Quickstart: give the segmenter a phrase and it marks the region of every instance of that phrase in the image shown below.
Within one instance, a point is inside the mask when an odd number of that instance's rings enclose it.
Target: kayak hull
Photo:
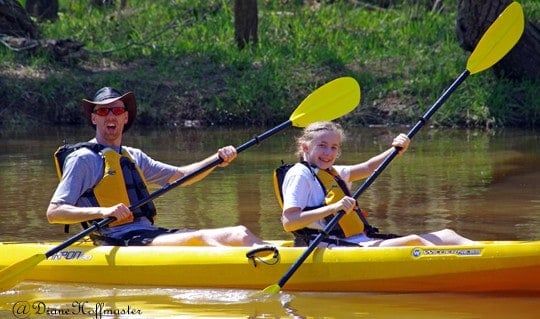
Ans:
[[[282,289],[292,291],[379,292],[540,292],[540,241],[493,241],[474,246],[400,247],[375,247],[363,248],[351,247],[317,248],[288,280]],[[259,258],[246,258],[251,247],[130,247],[94,246],[88,243],[76,243],[57,254],[41,262],[25,273],[25,280],[56,282],[72,282],[137,286],[142,285],[159,286],[261,289],[278,282],[304,251],[306,247],[292,247],[289,241],[272,241],[277,251],[262,252]],[[0,270],[35,255],[43,254],[60,243],[0,243]]]

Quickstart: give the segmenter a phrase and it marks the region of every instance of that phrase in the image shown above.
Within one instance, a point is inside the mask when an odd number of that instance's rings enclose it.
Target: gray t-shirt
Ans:
[[[101,180],[104,170],[104,162],[101,156],[85,147],[70,153],[66,159],[64,165],[62,178],[58,185],[56,190],[52,196],[51,203],[72,205],[80,207],[91,207],[93,206],[85,197],[81,198],[82,194],[96,185]],[[129,153],[141,171],[148,184],[157,184],[161,186],[165,186],[173,175],[177,171],[177,167],[154,160],[139,149],[130,147],[122,146],[122,149]],[[106,227],[100,230],[104,236],[118,237],[127,232],[134,230],[147,229],[152,230],[157,228],[145,217],[135,218],[134,222],[114,227]],[[95,138],[89,142],[97,143]],[[120,148],[114,149],[119,152]]]

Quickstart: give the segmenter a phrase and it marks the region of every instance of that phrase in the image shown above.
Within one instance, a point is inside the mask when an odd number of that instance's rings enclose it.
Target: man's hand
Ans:
[[[102,212],[103,218],[107,218],[112,217],[117,219],[109,224],[112,228],[113,227],[132,222],[134,218],[133,214],[125,204],[121,203],[114,206],[108,207],[103,207]]]

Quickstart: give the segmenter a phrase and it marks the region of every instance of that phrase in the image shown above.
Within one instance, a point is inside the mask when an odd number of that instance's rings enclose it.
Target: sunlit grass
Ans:
[[[435,101],[448,84],[464,70],[468,54],[459,47],[454,30],[457,6],[454,2],[446,2],[443,12],[431,12],[420,6],[404,2],[387,9],[374,10],[359,3],[344,1],[329,3],[322,1],[319,9],[313,10],[299,1],[259,1],[259,42],[239,51],[234,40],[233,0],[166,0],[129,0],[127,9],[90,7],[87,1],[60,0],[60,15],[57,21],[40,25],[44,39],[75,39],[84,43],[88,54],[83,64],[87,67],[97,66],[107,70],[82,79],[85,89],[91,82],[98,86],[106,83],[134,90],[147,101],[152,101],[161,84],[179,88],[163,107],[171,109],[165,116],[172,113],[203,117],[216,124],[274,124],[286,119],[295,106],[313,89],[338,76],[353,76],[360,82],[362,89],[362,110],[370,110],[391,97],[401,99],[409,111],[401,113],[401,118],[390,121],[406,123],[413,120]],[[512,124],[503,109],[508,101],[507,86],[496,81],[489,71],[472,78],[450,98],[433,121],[442,125],[483,125],[487,123]],[[59,85],[68,96],[82,91],[76,81],[62,84],[63,73],[70,69],[48,75],[47,81],[29,82],[34,89],[53,95]],[[52,69],[59,64],[45,55],[35,54],[22,61],[23,67]],[[525,103],[532,104],[537,98],[535,84],[514,84],[515,88],[524,91]],[[16,54],[1,48],[2,70],[20,62]],[[150,113],[151,103],[141,103],[143,118],[151,121],[166,122],[167,118],[158,118]],[[530,16],[539,16],[540,3],[528,1],[524,6]],[[175,102],[188,97],[196,103],[197,110],[187,110]],[[129,73],[121,72],[123,66],[142,62],[146,68],[129,67]],[[62,108],[53,98],[46,97],[47,107]],[[15,92],[26,91],[25,83],[10,85]],[[367,119],[352,119],[359,123],[365,123]],[[372,116],[369,121],[385,121]],[[361,112],[356,116],[367,116]]]

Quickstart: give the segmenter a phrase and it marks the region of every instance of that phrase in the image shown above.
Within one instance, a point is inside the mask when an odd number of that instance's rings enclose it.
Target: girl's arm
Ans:
[[[393,139],[392,147],[385,151],[375,156],[364,162],[350,166],[350,181],[352,182],[366,178],[383,162],[385,158],[393,152],[395,147],[399,147],[399,155],[403,154],[407,150],[410,143],[410,140],[406,134],[402,133]]]

